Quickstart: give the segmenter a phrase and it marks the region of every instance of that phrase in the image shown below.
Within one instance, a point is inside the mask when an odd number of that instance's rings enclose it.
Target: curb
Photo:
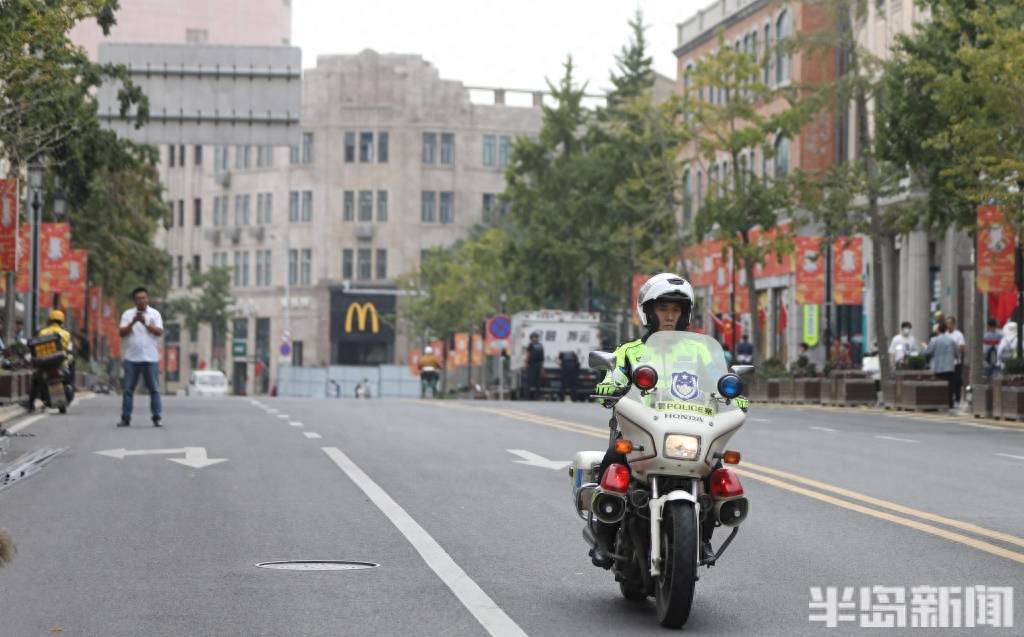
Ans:
[[[994,419],[990,418],[977,418],[968,413],[961,416],[953,416],[945,414],[925,412],[916,412],[861,406],[851,406],[847,407],[831,405],[766,403],[761,401],[757,406],[764,407],[810,409],[824,411],[861,413],[867,415],[883,415],[900,418],[908,418],[964,425],[969,426],[978,425],[1016,430],[1024,430],[1024,422]]]

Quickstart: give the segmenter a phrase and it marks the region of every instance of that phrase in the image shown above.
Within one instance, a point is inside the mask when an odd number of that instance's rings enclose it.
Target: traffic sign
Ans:
[[[247,345],[246,341],[242,340],[234,340],[233,343],[232,353],[234,358],[243,357],[247,355]]]
[[[286,357],[291,354],[291,345],[287,342],[283,342],[280,346],[279,350],[281,355]]]
[[[488,322],[488,331],[493,338],[501,340],[507,338],[511,332],[511,319],[507,316],[499,315],[491,318]]]

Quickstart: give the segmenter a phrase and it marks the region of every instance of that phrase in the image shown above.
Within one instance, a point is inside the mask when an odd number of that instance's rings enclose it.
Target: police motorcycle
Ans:
[[[61,414],[65,414],[74,397],[74,384],[70,369],[70,354],[65,351],[60,334],[52,333],[32,338],[28,343],[32,358],[31,363],[34,370],[33,381],[39,389],[38,395],[45,407],[56,408]]]
[[[595,548],[598,523],[619,525],[612,551],[612,571],[625,599],[640,602],[653,595],[660,625],[672,628],[682,627],[689,615],[700,566],[712,567],[734,539],[750,508],[738,477],[724,465],[740,462],[740,452],[727,450],[728,442],[745,422],[747,401],[740,397],[743,386],[740,376],[754,372],[750,365],[727,368],[722,348],[714,339],[694,332],[659,331],[647,338],[645,352],[633,370],[629,392],[603,400],[613,403],[609,445],[627,458],[627,465],[613,463],[597,476],[605,451],[578,451],[569,469],[576,513],[584,520],[583,538]],[[590,352],[589,366],[625,376],[616,366],[613,353]],[[716,551],[702,530],[722,526],[732,530]]]

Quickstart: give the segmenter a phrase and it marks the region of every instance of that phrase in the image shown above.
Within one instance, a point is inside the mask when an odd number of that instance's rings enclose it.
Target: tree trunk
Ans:
[[[743,265],[747,281],[747,289],[749,306],[751,318],[751,325],[748,336],[754,351],[756,361],[761,351],[760,335],[758,327],[758,316],[757,293],[754,276],[754,264],[748,260],[745,260]],[[737,344],[733,343],[733,349],[735,350]],[[734,322],[739,317],[733,317]],[[768,358],[766,351],[765,358]]]

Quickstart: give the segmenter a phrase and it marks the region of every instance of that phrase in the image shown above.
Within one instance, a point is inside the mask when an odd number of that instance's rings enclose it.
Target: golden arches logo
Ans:
[[[353,316],[357,319],[357,325],[358,331],[365,331],[368,316],[370,320],[370,331],[375,334],[379,332],[380,326],[378,313],[373,303],[369,302],[364,303],[354,302],[349,305],[346,312],[345,323],[345,329],[346,333],[352,333]]]

